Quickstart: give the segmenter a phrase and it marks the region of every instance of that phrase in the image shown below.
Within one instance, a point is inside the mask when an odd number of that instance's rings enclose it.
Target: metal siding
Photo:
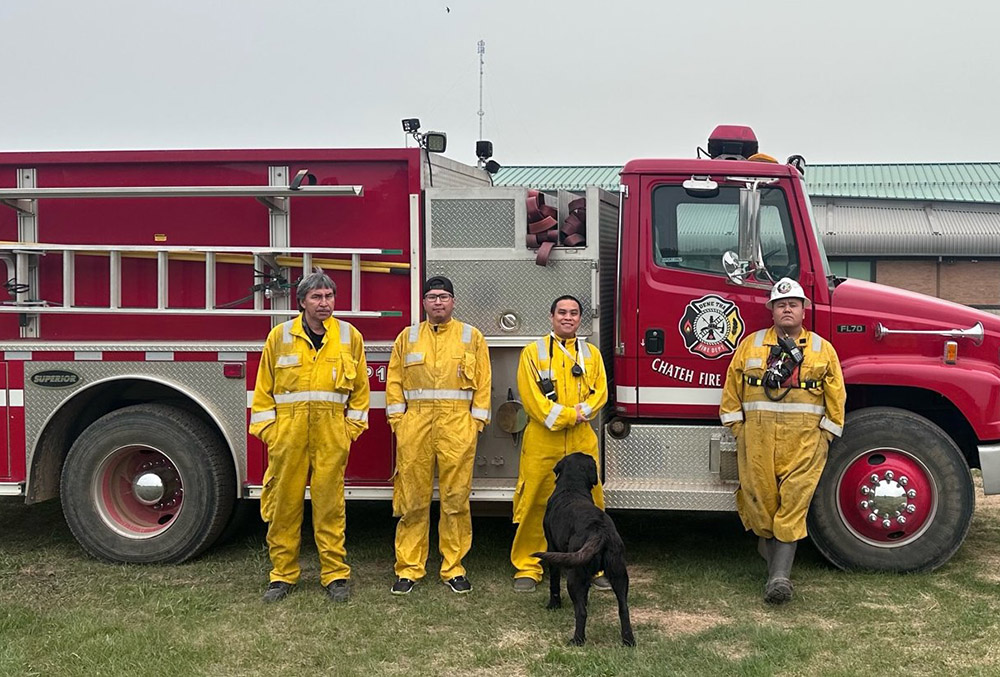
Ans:
[[[1000,256],[1000,206],[969,207],[964,209],[942,205],[856,203],[847,200],[819,202],[815,210],[818,230],[822,235],[828,256],[939,256],[972,257]]]

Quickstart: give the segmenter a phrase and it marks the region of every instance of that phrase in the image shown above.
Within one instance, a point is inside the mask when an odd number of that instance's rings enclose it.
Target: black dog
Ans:
[[[593,458],[583,453],[573,453],[560,460],[555,467],[556,481],[555,489],[547,504],[543,524],[549,551],[533,554],[550,565],[550,598],[547,609],[561,608],[560,585],[560,567],[567,568],[567,588],[575,610],[575,633],[570,643],[576,645],[584,645],[588,597],[592,578],[603,569],[617,598],[622,641],[625,646],[634,646],[635,642],[631,626],[627,599],[629,584],[623,542],[612,520],[594,504],[591,491],[598,481],[596,464]]]

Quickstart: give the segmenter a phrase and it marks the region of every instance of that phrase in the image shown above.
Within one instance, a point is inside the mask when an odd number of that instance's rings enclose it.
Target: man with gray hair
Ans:
[[[350,324],[332,316],[336,291],[335,283],[318,268],[299,282],[296,294],[302,313],[298,316],[273,328],[268,336],[260,360],[252,404],[249,432],[267,445],[268,459],[261,497],[261,515],[268,525],[267,540],[272,567],[269,584],[262,601],[279,602],[294,588],[300,576],[299,556],[306,484],[310,486],[314,534],[320,561],[320,582],[333,602],[348,601],[350,568],[345,562],[345,524],[344,475],[351,443],[368,427],[369,387],[363,341],[360,332]]]

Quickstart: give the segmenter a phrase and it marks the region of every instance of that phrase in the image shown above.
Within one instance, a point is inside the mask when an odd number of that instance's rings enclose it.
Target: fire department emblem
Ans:
[[[736,304],[717,295],[708,295],[692,301],[686,306],[684,314],[679,323],[679,329],[688,351],[707,359],[715,359],[733,353],[738,342],[744,333],[745,327]]]
[[[778,293],[784,294],[790,292],[792,287],[791,282],[787,281],[782,281],[778,283],[777,288]]]

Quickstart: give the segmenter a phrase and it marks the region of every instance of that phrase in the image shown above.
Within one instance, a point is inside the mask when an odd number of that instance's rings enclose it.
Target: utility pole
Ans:
[[[479,108],[478,112],[479,120],[479,140],[483,139],[483,119],[485,114],[483,108],[483,90],[484,68],[485,40],[479,40],[477,44],[477,50],[479,57]]]

